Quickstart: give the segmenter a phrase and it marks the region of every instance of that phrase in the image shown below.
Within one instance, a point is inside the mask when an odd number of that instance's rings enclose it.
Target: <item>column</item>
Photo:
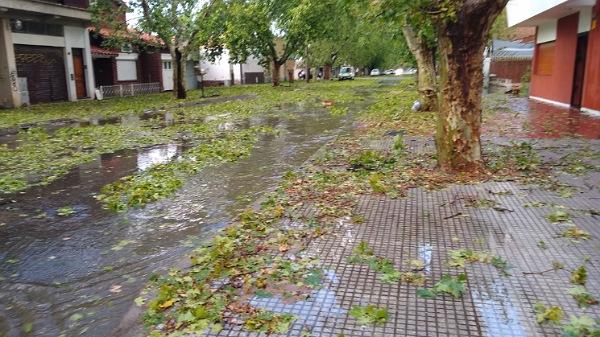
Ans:
[[[21,98],[19,91],[17,80],[17,72],[14,49],[11,32],[9,18],[0,18],[0,107],[18,107],[22,105]]]

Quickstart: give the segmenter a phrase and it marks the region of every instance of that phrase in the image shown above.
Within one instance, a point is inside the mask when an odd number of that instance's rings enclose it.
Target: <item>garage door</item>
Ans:
[[[27,82],[30,100],[31,103],[35,103],[68,100],[65,70],[65,66],[62,48],[22,45],[15,45],[15,55],[18,77],[27,77]]]
[[[247,72],[246,71],[244,80],[245,80],[244,84],[264,83],[265,81],[264,73],[262,72]]]

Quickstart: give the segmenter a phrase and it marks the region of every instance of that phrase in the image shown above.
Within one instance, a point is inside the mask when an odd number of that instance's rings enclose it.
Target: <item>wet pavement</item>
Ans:
[[[293,314],[296,318],[287,336],[345,336],[469,336],[488,337],[563,336],[560,327],[550,324],[537,324],[533,307],[538,302],[562,307],[567,315],[588,315],[594,318],[600,317],[600,305],[580,308],[567,291],[573,286],[569,281],[571,271],[582,265],[586,266],[588,274],[587,288],[596,296],[600,290],[600,229],[598,225],[600,204],[600,170],[594,169],[577,176],[555,171],[561,182],[594,181],[593,185],[580,183],[572,198],[564,198],[551,191],[512,182],[494,182],[472,185],[454,185],[442,190],[411,189],[405,198],[394,199],[382,196],[366,195],[360,198],[355,211],[364,217],[365,223],[357,225],[341,220],[333,234],[324,236],[311,243],[305,254],[319,258],[326,273],[325,285],[306,300],[290,303],[278,298],[253,298],[251,304],[271,311]],[[443,275],[467,274],[466,294],[458,299],[447,295],[425,300],[416,295],[418,287],[401,282],[392,284],[382,282],[376,272],[367,265],[349,263],[348,258],[360,241],[366,241],[376,255],[390,259],[399,270],[406,270],[409,261],[415,259],[423,261],[427,287],[433,286]],[[533,145],[546,163],[554,165],[556,159],[567,153],[591,150],[600,155],[600,141],[575,139],[543,139]],[[461,269],[448,266],[450,250],[465,249],[489,252],[508,261],[508,275],[504,275],[490,264],[472,263]],[[376,327],[361,325],[347,313],[354,305],[374,305],[388,310],[389,317],[385,325]],[[431,138],[413,137],[404,140],[409,152],[416,153],[433,153],[435,149]],[[560,235],[573,224],[591,234],[592,239],[575,241]],[[557,209],[564,209],[572,215],[572,223],[551,223],[545,217]],[[207,336],[264,336],[244,331],[241,326],[227,326],[223,331]],[[485,137],[487,146],[503,146],[511,140]],[[500,207],[474,207],[470,200],[490,200]],[[394,141],[389,137],[381,142],[366,146],[374,148],[391,148]],[[313,216],[317,210],[306,207],[298,215]],[[563,269],[551,270],[556,260],[564,265]],[[600,156],[590,162],[600,167]],[[545,248],[539,248],[542,240]]]
[[[511,95],[504,95],[506,103],[499,106],[498,108],[509,113],[502,115],[497,115],[492,117],[496,123],[492,120],[487,129],[510,129],[510,133],[523,137],[538,139],[545,138],[568,138],[570,137],[590,139],[600,139],[600,117],[591,115],[581,112],[577,109],[560,107],[522,97]]]
[[[307,326],[313,336],[560,336],[558,328],[536,324],[532,306],[536,301],[563,306],[568,314],[585,312],[593,317],[600,317],[599,307],[581,310],[567,294],[569,271],[583,263],[586,255],[596,262],[600,256],[600,229],[597,215],[579,211],[572,221],[592,234],[592,240],[577,243],[557,236],[562,225],[551,224],[543,217],[553,210],[552,203],[581,210],[600,209],[600,176],[595,172],[578,176],[558,172],[562,180],[579,188],[579,192],[567,200],[551,192],[507,182],[453,187],[440,191],[412,190],[406,199],[364,196],[356,209],[367,220],[360,227],[341,221],[334,234],[315,241],[307,252],[319,257],[328,271],[326,286],[306,300],[290,304],[276,298],[252,300],[254,305],[298,316],[288,336],[301,336]],[[120,215],[103,210],[93,197],[105,184],[154,164],[176,159],[185,149],[181,144],[170,144],[106,155],[78,168],[46,187],[35,187],[0,202],[0,336],[105,336],[112,335],[150,275],[182,264],[185,254],[229,223],[234,216],[276,185],[285,172],[300,165],[324,144],[352,127],[351,117],[330,116],[324,109],[307,109],[302,106],[284,106],[282,110],[292,116],[248,119],[245,126],[272,125],[281,133],[265,136],[259,141],[249,157],[236,162],[206,169],[190,179],[174,197]],[[425,260],[428,283],[444,274],[456,274],[457,270],[448,268],[446,258],[450,249],[469,248],[489,251],[509,261],[511,276],[501,276],[491,265],[475,264],[467,266],[468,294],[458,301],[450,298],[427,300],[417,298],[415,286],[382,284],[368,267],[345,262],[352,250],[360,240],[366,240],[378,255],[388,257],[398,268],[411,258]],[[600,120],[566,110],[516,98],[508,103],[520,121],[532,121],[522,129],[524,141],[540,137],[535,146],[544,160],[555,163],[576,150],[600,151],[600,142],[580,138],[600,138]],[[384,327],[364,327],[348,316],[349,307],[357,304],[373,304],[388,308],[391,317]],[[470,207],[464,201],[471,197],[492,199],[509,208],[509,212]],[[590,262],[588,288],[597,294],[600,289],[600,266]],[[540,275],[526,275],[522,273],[547,269],[555,259],[564,263],[566,269]],[[415,139],[407,145],[415,151],[434,151],[429,139]],[[228,327],[217,336],[258,336],[233,327]],[[75,213],[65,218],[57,214],[59,207],[72,206]],[[499,145],[507,143],[509,138],[496,137],[487,141]],[[546,202],[544,207],[524,207],[533,202]],[[542,239],[549,248],[541,251],[536,245]],[[390,137],[381,146],[392,146]],[[460,200],[448,206],[448,200]],[[554,138],[568,136],[578,139]]]
[[[333,116],[324,109],[301,105],[295,105],[282,110],[282,118],[275,113],[246,120],[242,126],[271,125],[279,132],[261,138],[248,158],[204,170],[190,179],[180,191],[170,199],[155,203],[143,209],[118,214],[102,209],[94,198],[101,187],[121,177],[149,167],[154,164],[176,159],[184,149],[178,144],[161,145],[139,150],[129,150],[101,156],[96,160],[73,170],[66,176],[45,187],[35,187],[2,200],[0,207],[0,278],[0,336],[21,336],[24,331],[31,329],[30,336],[107,336],[114,330],[151,274],[181,264],[183,256],[194,246],[208,238],[266,191],[274,187],[285,172],[298,166],[323,145],[352,124],[349,117]],[[66,217],[58,215],[58,208],[70,205],[75,213]]]
[[[561,182],[574,188],[574,194],[568,198],[556,192],[511,181],[466,185],[454,185],[441,190],[412,189],[405,198],[395,199],[383,196],[365,195],[360,198],[355,212],[365,217],[365,223],[354,225],[349,219],[340,221],[332,234],[324,236],[311,243],[305,254],[319,258],[326,275],[323,287],[305,300],[292,303],[277,297],[251,299],[252,305],[276,312],[293,314],[296,319],[286,336],[424,336],[488,337],[563,336],[558,325],[536,323],[534,305],[539,302],[549,306],[561,306],[565,312],[565,317],[587,315],[595,319],[600,317],[600,305],[580,308],[567,291],[574,286],[569,280],[572,271],[582,265],[586,265],[588,276],[587,289],[596,297],[600,292],[600,214],[600,140],[583,138],[597,138],[599,120],[571,111],[521,100],[515,105],[528,109],[517,113],[532,121],[551,121],[561,116],[573,122],[569,125],[560,125],[560,130],[527,131],[518,137],[484,136],[486,149],[503,147],[514,141],[530,142],[544,163],[552,167],[553,174]],[[416,295],[418,287],[401,282],[393,284],[383,283],[376,272],[367,265],[348,263],[348,257],[362,240],[374,249],[375,255],[390,259],[398,270],[407,270],[409,260],[423,260],[427,287],[431,287],[444,275],[467,274],[466,294],[457,300],[447,295],[425,300]],[[469,249],[488,252],[508,261],[508,275],[504,275],[491,264],[473,263],[462,269],[448,266],[450,250]],[[383,326],[361,325],[348,314],[354,305],[372,305],[389,310],[389,318]],[[405,137],[406,149],[414,154],[435,152],[433,139],[421,137]],[[265,336],[258,333],[247,332],[240,326],[227,325],[224,330],[206,336]],[[562,236],[563,231],[575,225],[591,234],[591,240],[576,240]],[[565,162],[568,155],[582,159],[589,167],[569,173]],[[571,221],[553,224],[545,218],[558,209],[571,213]],[[379,142],[365,144],[369,149],[392,149],[393,139],[389,136]],[[313,217],[317,209],[305,207],[294,218]],[[499,207],[474,207],[471,200],[488,200]],[[556,263],[562,264],[564,268],[553,270]]]

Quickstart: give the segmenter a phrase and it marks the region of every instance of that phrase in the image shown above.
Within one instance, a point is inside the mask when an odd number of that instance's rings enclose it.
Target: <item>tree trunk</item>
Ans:
[[[432,111],[437,109],[435,61],[435,50],[427,44],[427,41],[420,36],[416,35],[412,27],[407,25],[402,28],[407,44],[417,63],[418,73],[418,89],[420,97],[421,109],[425,111]]]
[[[449,171],[477,171],[483,168],[480,137],[481,127],[481,99],[483,79],[483,53],[491,25],[508,0],[486,0],[484,1],[465,1],[457,10],[458,16],[457,20],[446,20],[437,22],[438,35],[438,45],[440,53],[440,82],[438,123],[436,137],[437,155],[440,168]]]
[[[325,64],[323,70],[323,79],[326,80],[330,80],[331,78],[332,69],[332,65],[330,64]]]
[[[305,70],[305,79],[306,83],[309,83],[310,81],[310,67],[308,63],[308,61],[306,61]]]
[[[281,65],[279,62],[275,61],[272,62],[273,67],[272,72],[272,85],[275,86],[279,86],[280,82],[280,69]]]
[[[179,48],[175,47],[174,46],[172,54],[174,71],[173,73],[174,89],[174,96],[178,99],[186,99],[186,92],[184,82],[184,66],[183,61],[184,57]]]
[[[288,79],[289,83],[294,83],[294,73],[293,69],[288,69]]]

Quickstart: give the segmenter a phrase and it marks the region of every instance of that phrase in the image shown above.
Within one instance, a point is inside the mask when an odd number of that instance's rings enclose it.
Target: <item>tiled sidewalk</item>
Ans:
[[[311,244],[307,253],[319,257],[328,274],[325,286],[305,301],[286,303],[276,298],[252,299],[253,305],[275,311],[294,314],[297,319],[287,336],[490,336],[561,336],[560,329],[549,324],[537,324],[533,307],[536,302],[562,307],[567,316],[585,314],[595,318],[600,317],[600,304],[582,310],[566,291],[573,286],[569,281],[570,272],[584,263],[588,272],[587,289],[595,296],[600,295],[600,216],[593,211],[600,211],[600,173],[593,170],[582,176],[556,173],[563,182],[577,186],[579,191],[570,198],[562,198],[552,192],[514,182],[493,182],[475,185],[455,185],[439,191],[410,190],[407,197],[396,199],[376,196],[365,196],[360,199],[356,212],[365,216],[365,222],[357,226],[341,221],[333,235],[327,235]],[[426,288],[435,284],[443,274],[456,275],[465,271],[468,278],[465,295],[458,300],[446,295],[424,300],[416,295],[417,287],[400,282],[392,285],[381,282],[368,266],[346,262],[352,251],[361,240],[368,242],[377,255],[391,259],[397,269],[406,270],[409,259],[425,260]],[[564,155],[585,148],[600,152],[600,141],[571,139],[547,139],[533,142],[542,159],[556,164]],[[493,265],[480,263],[468,264],[465,269],[448,267],[449,251],[461,248],[489,252],[508,260],[510,276],[503,276]],[[391,315],[385,325],[379,327],[361,326],[347,313],[352,306],[368,304],[386,308]],[[593,239],[576,242],[560,236],[568,225],[551,223],[545,217],[555,210],[557,206],[565,206],[574,224],[590,233]],[[433,151],[432,142],[424,139],[406,139],[409,151]],[[217,336],[261,336],[238,327],[226,326]],[[469,204],[476,199],[494,200],[497,207],[474,207]],[[554,260],[564,264],[564,269],[551,271]],[[506,139],[487,139],[488,144],[504,144]],[[598,165],[598,159],[583,158]],[[546,249],[539,248],[539,241],[544,241]]]

